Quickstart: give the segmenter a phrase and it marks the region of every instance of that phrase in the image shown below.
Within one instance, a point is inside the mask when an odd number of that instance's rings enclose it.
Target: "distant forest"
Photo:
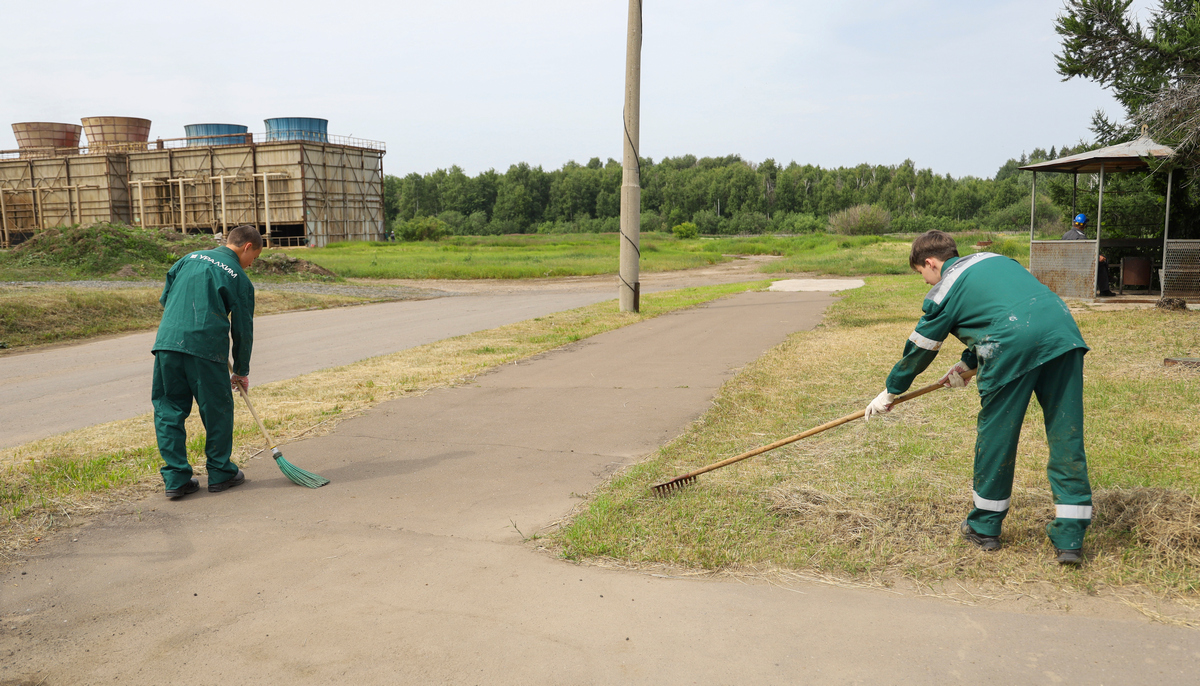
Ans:
[[[830,216],[860,206],[875,206],[887,217],[879,232],[917,232],[931,229],[1012,231],[1029,230],[1032,173],[1017,170],[1022,165],[1084,151],[1084,146],[1034,151],[1006,162],[991,179],[934,174],[931,169],[918,169],[911,160],[893,166],[867,165],[829,169],[792,162],[784,167],[771,158],[757,164],[735,156],[697,158],[693,155],[641,160],[642,231],[667,230],[689,221],[706,235],[801,233],[828,230]],[[594,158],[582,165],[572,161],[551,172],[523,163],[513,165],[503,174],[490,169],[471,178],[457,166],[428,173],[385,177],[385,210],[392,229],[410,238],[418,224],[420,234],[600,233],[618,231],[622,172],[619,161]],[[1151,236],[1161,232],[1166,174],[1136,174],[1107,175],[1105,193],[1105,234],[1112,236]],[[1068,174],[1039,174],[1036,220],[1040,232],[1049,235],[1066,230],[1072,210],[1072,177]],[[1195,232],[1196,219],[1188,193],[1180,193],[1179,172],[1172,204],[1172,226],[1189,235]],[[1076,210],[1093,215],[1096,204],[1096,176],[1080,174]]]

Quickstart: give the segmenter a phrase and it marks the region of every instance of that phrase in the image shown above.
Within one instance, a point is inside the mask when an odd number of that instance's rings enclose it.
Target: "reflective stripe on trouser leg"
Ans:
[[[1009,507],[1015,468],[1015,460],[1021,427],[1033,389],[1034,379],[1027,375],[1010,382],[981,398],[981,407],[977,421],[977,437],[974,467],[974,485],[975,507],[968,516],[967,520],[973,530],[983,535],[998,536]]]
[[[192,357],[190,378],[200,417],[206,431],[205,450],[209,485],[222,483],[236,477],[238,468],[230,459],[232,451],[234,418],[234,403],[227,364],[199,358]]]
[[[1082,371],[1085,349],[1076,349],[1042,365],[1035,391],[1043,410],[1049,447],[1047,473],[1056,505],[1056,517],[1046,528],[1048,536],[1056,547],[1062,549],[1081,549],[1085,531],[1092,517],[1092,495],[1088,475],[1083,433]]]
[[[151,398],[154,409],[154,423],[159,451],[164,463],[160,470],[166,490],[176,490],[186,485],[194,473],[187,458],[185,422],[191,410],[193,399],[184,364],[189,355],[172,351],[160,351],[155,353]]]

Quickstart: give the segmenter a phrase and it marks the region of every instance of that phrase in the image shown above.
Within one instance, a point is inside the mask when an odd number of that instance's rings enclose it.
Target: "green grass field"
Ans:
[[[533,234],[490,237],[451,237],[435,242],[341,243],[322,248],[285,252],[306,259],[347,278],[465,279],[499,278],[504,279],[582,276],[617,273],[619,258],[619,236],[615,234],[593,234],[541,235]],[[645,271],[667,271],[706,266],[731,259],[715,251],[701,250],[701,241],[680,241],[664,234],[647,234],[641,237],[641,269]]]
[[[617,272],[619,257],[619,234],[534,234],[491,237],[453,237],[434,242],[362,243],[340,243],[317,249],[282,250],[318,264],[346,278],[397,278],[416,279],[533,278],[609,274]],[[781,237],[765,236],[687,240],[680,240],[666,233],[648,233],[641,235],[641,270],[649,272],[688,269],[729,261],[729,255],[776,255],[782,259],[762,269],[769,274],[818,273],[839,275],[894,274],[907,272],[907,252],[911,238],[902,236],[864,236],[854,237],[819,234]],[[959,236],[963,253],[974,252],[973,244],[985,239],[995,241],[988,248],[1027,262],[1028,242],[983,233]]]

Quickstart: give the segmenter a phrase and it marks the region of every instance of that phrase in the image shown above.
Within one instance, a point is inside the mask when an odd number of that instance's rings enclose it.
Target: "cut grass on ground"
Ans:
[[[1045,472],[1047,449],[1040,410],[1034,401],[1022,433],[1013,503],[999,552],[984,555],[960,541],[958,526],[971,508],[971,473],[978,397],[975,391],[939,391],[908,403],[872,423],[854,422],[750,460],[699,477],[698,482],[665,499],[652,497],[649,485],[861,409],[878,393],[918,315],[925,287],[918,277],[869,277],[867,287],[846,293],[818,330],[797,333],[745,369],[722,389],[712,408],[683,435],[648,460],[619,473],[553,536],[566,558],[717,571],[777,570],[856,582],[883,583],[905,578],[920,584],[961,581],[1006,584],[1034,581],[1089,591],[1104,587],[1136,587],[1195,600],[1200,589],[1200,436],[1195,429],[1195,409],[1200,403],[1196,371],[1162,367],[1164,357],[1200,355],[1200,314],[1142,310],[1107,312],[1081,310],[1076,317],[1091,348],[1085,363],[1086,437],[1097,515],[1085,541],[1086,564],[1077,570],[1057,566],[1042,527],[1054,514]],[[941,356],[913,387],[929,384],[952,363],[953,353]]]
[[[252,393],[256,407],[273,436],[284,441],[300,434],[313,435],[330,430],[338,421],[386,400],[460,382],[495,366],[538,354],[594,335],[728,295],[767,286],[767,281],[694,288],[642,295],[640,314],[620,313],[614,300],[450,339],[279,382],[253,387]],[[131,493],[143,494],[162,489],[151,416],[147,415],[78,430],[0,452],[0,552],[22,548],[51,527],[68,523],[79,512],[107,505]],[[236,405],[234,461],[242,465],[261,447],[261,435],[242,403]],[[202,433],[194,413],[189,423],[189,460],[204,463]],[[268,459],[257,463],[257,469],[275,469]]]
[[[159,300],[161,288],[134,288],[107,290],[68,288],[34,288],[8,287],[0,289],[0,340],[7,352],[28,347],[111,334],[153,329],[158,326],[163,312]],[[301,293],[286,291],[258,291],[256,295],[256,316],[303,309],[321,309],[368,302],[367,298],[338,295]]]

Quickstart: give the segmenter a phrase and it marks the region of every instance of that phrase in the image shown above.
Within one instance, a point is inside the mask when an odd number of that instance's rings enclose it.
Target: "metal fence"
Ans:
[[[1164,297],[1200,298],[1200,240],[1187,240],[1177,239],[1166,241],[1163,266],[1160,275]]]
[[[1031,241],[1030,270],[1035,277],[1059,296],[1067,298],[1092,299],[1095,295],[1096,273],[1096,245],[1095,241],[1075,240]]]

